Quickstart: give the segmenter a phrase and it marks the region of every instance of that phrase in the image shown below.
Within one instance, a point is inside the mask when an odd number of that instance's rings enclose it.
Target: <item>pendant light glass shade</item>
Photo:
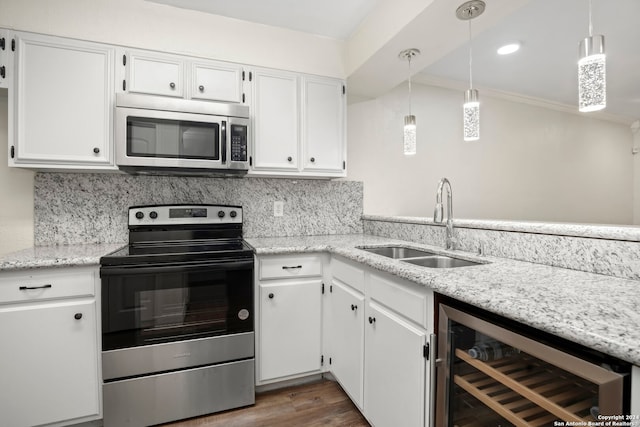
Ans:
[[[460,5],[456,11],[456,16],[461,20],[468,21],[469,39],[469,89],[465,91],[464,95],[463,114],[463,137],[464,141],[477,141],[480,137],[480,108],[478,91],[473,88],[472,57],[472,41],[471,20],[479,16],[484,12],[486,5],[482,0],[471,0]]]
[[[416,155],[416,120],[414,115],[408,115],[404,117],[404,138],[403,136],[404,144],[404,155]]]
[[[589,112],[601,110],[606,107],[606,61],[604,49],[604,36],[600,35],[586,37],[580,44],[579,50],[578,73],[579,107],[579,112]]]
[[[417,136],[416,133],[416,117],[411,112],[411,58],[420,54],[420,50],[413,48],[401,51],[398,56],[402,59],[408,61],[408,86],[409,108],[409,114],[404,117],[403,140],[403,150],[405,155],[416,155]]]
[[[463,110],[464,141],[477,141],[480,137],[480,112],[478,91],[474,89],[465,90]]]

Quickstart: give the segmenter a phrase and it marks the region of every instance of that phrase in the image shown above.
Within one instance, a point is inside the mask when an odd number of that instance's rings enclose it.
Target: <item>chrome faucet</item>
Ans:
[[[442,223],[443,219],[443,213],[442,192],[446,185],[447,191],[447,207],[446,230],[446,238],[445,249],[454,249],[453,224],[452,197],[452,190],[450,182],[447,178],[442,178],[439,183],[436,195],[436,203],[434,211],[434,223]]]

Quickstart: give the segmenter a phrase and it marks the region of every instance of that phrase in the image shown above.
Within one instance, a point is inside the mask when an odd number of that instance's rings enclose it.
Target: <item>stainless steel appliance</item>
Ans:
[[[102,351],[104,427],[147,426],[253,404],[255,400],[254,357],[254,273],[253,248],[242,239],[243,210],[238,206],[202,205],[161,205],[129,207],[129,245],[101,258],[102,298]]]
[[[116,163],[120,169],[133,173],[167,173],[200,174],[213,173],[237,174],[246,173],[249,168],[248,146],[249,142],[249,108],[243,105],[176,99],[146,95],[128,94],[116,94],[115,121]]]
[[[439,355],[436,422],[436,426],[503,426],[603,425],[606,416],[620,416],[630,413],[630,364],[593,350],[462,303],[450,300],[439,304],[438,351]]]

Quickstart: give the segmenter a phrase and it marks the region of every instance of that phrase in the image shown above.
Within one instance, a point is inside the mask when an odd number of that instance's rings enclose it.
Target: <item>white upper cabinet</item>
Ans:
[[[184,63],[183,59],[177,56],[168,55],[139,51],[127,51],[125,62],[127,81],[122,89],[131,92],[176,97],[184,97]]]
[[[4,88],[8,87],[8,78],[12,70],[9,61],[11,57],[9,54],[11,43],[11,39],[8,30],[0,29],[0,88]]]
[[[13,90],[9,91],[10,110],[9,115],[9,165],[16,166],[43,168],[88,169],[113,168],[112,143],[113,104],[114,94],[113,82],[114,58],[114,49],[106,45],[25,33],[15,33],[15,41]]]
[[[299,99],[298,95],[299,79],[297,74],[271,70],[253,70],[252,110],[253,126],[253,167],[255,171],[284,172],[297,172],[299,168]]]
[[[304,76],[303,81],[302,103],[303,107],[303,170],[305,171],[322,172],[342,176],[346,168],[346,163],[345,125],[345,97],[343,93],[344,84],[340,80],[311,76]]]
[[[151,51],[133,50],[127,50],[122,53],[122,64],[125,70],[121,85],[118,89],[127,92],[165,96],[198,100],[239,103],[243,102],[242,83],[242,69],[241,65],[184,56],[164,54]]]
[[[251,107],[253,122],[253,143],[252,168],[250,175],[325,177],[329,178],[346,176],[345,100],[343,80],[273,70],[253,69]]]
[[[239,103],[243,102],[242,97],[242,70],[240,66],[232,64],[227,64],[211,61],[191,62],[191,98],[195,99],[217,101]]]

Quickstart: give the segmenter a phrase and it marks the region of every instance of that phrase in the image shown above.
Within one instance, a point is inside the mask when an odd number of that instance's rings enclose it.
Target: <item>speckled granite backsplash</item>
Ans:
[[[460,250],[477,253],[481,244],[486,255],[518,260],[629,279],[640,280],[640,242],[597,238],[553,235],[533,233],[459,227],[454,227],[455,247]],[[364,217],[364,232],[373,235],[445,247],[445,230],[444,226],[422,223],[412,223],[408,221],[388,219],[376,219]]]
[[[272,179],[254,178],[216,178],[194,177],[138,176],[110,174],[37,173],[35,178],[34,201],[35,245],[127,242],[128,238],[127,223],[127,210],[129,206],[149,204],[196,203],[241,205],[244,209],[244,236],[252,237],[362,233],[363,187],[362,182],[344,181]],[[273,217],[273,201],[284,201],[284,216]]]

